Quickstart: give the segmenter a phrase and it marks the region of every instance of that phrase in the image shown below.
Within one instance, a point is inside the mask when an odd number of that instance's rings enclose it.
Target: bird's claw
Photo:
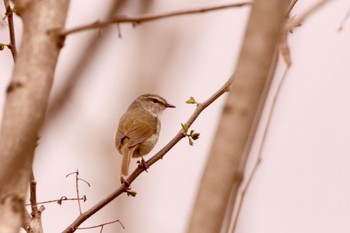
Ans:
[[[149,168],[146,163],[146,162],[142,156],[141,159],[141,160],[137,162],[139,167],[143,169],[144,169],[144,171],[148,172],[147,168],[148,169]]]

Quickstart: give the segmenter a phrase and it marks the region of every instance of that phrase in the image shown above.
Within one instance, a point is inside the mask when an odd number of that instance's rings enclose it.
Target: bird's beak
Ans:
[[[171,104],[167,103],[166,102],[165,107],[170,108],[175,108],[177,107]]]

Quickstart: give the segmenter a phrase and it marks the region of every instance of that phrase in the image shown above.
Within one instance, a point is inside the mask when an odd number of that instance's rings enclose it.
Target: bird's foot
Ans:
[[[146,163],[146,162],[142,156],[141,155],[141,160],[137,161],[139,167],[143,169],[144,169],[144,171],[148,172],[147,168],[148,169],[149,168],[147,164]]]
[[[124,192],[128,195],[126,196],[130,196],[135,197],[137,193],[136,192],[131,190],[130,184],[123,175],[120,178],[121,184],[124,185]]]
[[[126,180],[126,176],[125,178],[122,174],[120,177],[120,181],[122,185],[125,185],[126,189],[129,190],[130,190],[130,183]]]

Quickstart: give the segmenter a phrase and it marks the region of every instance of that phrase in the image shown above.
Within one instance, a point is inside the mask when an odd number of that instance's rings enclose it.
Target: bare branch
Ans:
[[[299,1],[297,0],[291,0],[291,1],[287,9],[287,16],[289,16],[296,3]]]
[[[62,205],[62,202],[65,201],[77,201],[77,198],[67,198],[66,196],[62,196],[61,198],[53,200],[47,201],[37,202],[37,204],[43,204],[56,203],[60,205]],[[86,197],[85,195],[79,199],[82,201],[84,202],[86,201]],[[30,204],[24,204],[27,206],[32,205]]]
[[[345,23],[350,16],[350,8],[342,20],[339,27],[338,26],[338,31],[342,31]]]
[[[293,32],[294,28],[301,26],[302,24],[306,19],[308,17],[318,9],[326,3],[330,1],[328,0],[321,0],[315,4],[308,9],[298,17],[292,16],[294,17],[289,17],[289,18],[285,26],[283,31],[282,31],[280,40],[279,47],[282,57],[287,65],[287,66],[291,66],[292,64],[292,59],[290,54],[290,50],[288,42],[288,33]],[[290,4],[288,9],[287,12],[289,14],[294,6],[297,2],[297,0],[293,0]]]
[[[13,15],[13,11],[10,5],[9,0],[4,0],[4,3],[6,11],[6,15],[8,20],[8,24],[10,40],[10,44],[6,46],[10,49],[10,50],[12,54],[13,60],[16,61],[17,53],[15,35],[14,26]]]
[[[304,12],[298,17],[291,21],[288,21],[287,28],[286,30],[288,31],[292,31],[295,27],[300,26],[306,19],[307,18],[313,13],[320,8],[325,5],[325,4],[330,2],[330,0],[321,0],[317,2]]]
[[[167,18],[184,15],[196,14],[214,11],[231,8],[240,7],[244,6],[251,5],[251,1],[245,2],[229,4],[211,7],[205,7],[196,9],[188,10],[180,10],[171,12],[155,14],[149,14],[138,16],[131,17],[127,16],[118,16],[106,21],[101,22],[99,21],[85,25],[61,31],[60,34],[62,36],[66,36],[70,34],[76,33],[88,30],[104,28],[112,24],[128,23],[137,24],[144,22],[148,22],[161,19]]]
[[[36,185],[37,183],[35,179],[33,171],[32,171],[31,175],[30,186],[30,203],[32,211],[32,214],[38,212],[37,204]]]
[[[144,172],[144,166],[138,166],[133,172],[126,180],[126,182],[122,183],[120,187],[118,188],[112,193],[103,199],[98,203],[92,207],[88,210],[84,212],[69,226],[62,233],[70,233],[75,231],[81,223],[82,223],[90,217],[124,192],[128,194],[130,193],[135,194],[134,192],[131,192],[129,187],[132,183],[140,174]],[[189,128],[202,112],[204,110],[221,96],[225,93],[229,91],[230,87],[233,77],[231,77],[223,86],[204,102],[197,105],[197,107],[193,114],[190,117],[185,124],[186,124]],[[171,141],[145,163],[147,168],[151,167],[154,163],[163,158],[167,152],[179,142],[179,141],[186,136],[183,129],[182,126],[180,130]]]
[[[36,179],[35,181],[33,170],[31,174],[30,185],[30,205],[32,211],[30,215],[26,209],[25,212],[24,229],[29,233],[42,233],[43,231],[41,215],[44,210],[45,210],[44,206],[40,206],[40,208],[36,207],[38,206],[36,195]]]

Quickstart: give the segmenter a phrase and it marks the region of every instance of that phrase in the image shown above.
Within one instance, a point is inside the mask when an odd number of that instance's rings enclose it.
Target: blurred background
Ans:
[[[89,182],[92,187],[80,182],[80,193],[87,196],[87,201],[81,205],[84,212],[119,186],[119,165],[121,157],[114,147],[113,135],[120,117],[134,98],[143,93],[155,93],[164,97],[178,108],[167,110],[163,115],[161,136],[151,155],[164,146],[180,129],[180,124],[188,119],[196,107],[184,103],[192,95],[199,102],[203,101],[223,85],[233,72],[240,49],[250,7],[241,7],[200,14],[175,17],[136,25],[127,24],[115,25],[99,30],[92,30],[68,36],[57,66],[46,122],[42,129],[34,163],[34,170],[38,184],[38,201],[58,199],[62,196],[75,197],[75,178],[66,174],[79,170],[79,177]],[[345,23],[342,31],[337,30],[350,8],[348,0],[337,0],[330,3],[315,13],[289,37],[293,65],[281,90],[272,120],[261,163],[245,197],[236,232],[242,233],[275,232],[331,232],[350,232],[350,145],[349,141],[350,125],[350,69],[350,19]],[[202,134],[191,148],[187,140],[180,141],[166,156],[138,178],[132,185],[132,189],[138,193],[136,197],[121,196],[88,220],[81,226],[89,226],[119,219],[127,229],[117,224],[105,226],[103,232],[153,233],[157,232],[180,233],[185,232],[198,186],[219,118],[224,97],[206,109],[191,128]],[[227,4],[234,1],[213,1],[203,0],[183,1],[137,0],[119,1],[90,1],[76,0],[71,2],[66,29],[119,15],[133,16]],[[77,202],[64,202],[61,206],[54,204],[46,204],[42,217],[45,232],[60,232],[77,217],[79,211]],[[4,105],[6,88],[11,77],[13,62],[9,49],[0,52],[0,110]],[[297,16],[317,1],[298,1],[292,13]],[[285,66],[281,60],[271,91],[269,101],[273,96]],[[261,127],[247,167],[248,174],[256,158],[256,150],[261,138]],[[0,28],[0,43],[8,42],[7,24],[2,21]],[[18,46],[21,41],[21,23],[18,17],[15,22]],[[264,128],[266,112],[260,125]],[[99,232],[98,228],[84,232]],[[136,160],[131,165],[136,168]]]

